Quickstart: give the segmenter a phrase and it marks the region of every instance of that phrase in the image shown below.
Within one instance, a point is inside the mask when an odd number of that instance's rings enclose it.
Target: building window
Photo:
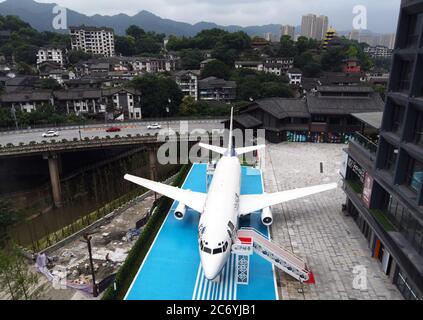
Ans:
[[[423,146],[423,113],[421,112],[417,112],[417,114],[415,118],[414,137],[413,139],[414,143],[418,145]]]
[[[406,185],[413,191],[417,193],[420,189],[422,183],[423,177],[423,164],[420,162],[410,157],[409,158],[409,159],[406,172]]]
[[[393,107],[392,114],[392,122],[391,131],[399,135],[401,130],[404,113],[404,109],[403,107],[398,105],[394,105]]]
[[[389,144],[387,144],[387,153],[386,160],[384,168],[392,174],[394,173],[395,168],[397,159],[398,151],[395,147]]]
[[[419,35],[419,31],[421,30],[423,18],[423,13],[419,13],[419,14],[409,16],[408,26],[407,31],[407,41],[406,45],[408,48],[412,47],[416,47],[418,44]]]
[[[399,87],[399,91],[405,92],[409,91],[412,74],[413,67],[414,61],[412,60],[401,60],[400,67],[400,72]]]

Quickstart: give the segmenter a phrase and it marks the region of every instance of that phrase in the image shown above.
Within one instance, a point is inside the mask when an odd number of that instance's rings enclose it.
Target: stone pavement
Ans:
[[[300,143],[283,143],[279,144],[268,144],[266,149],[264,175],[265,191],[274,192],[333,182],[338,182],[339,186],[336,190],[271,207],[275,221],[271,229],[273,241],[285,248],[289,249],[306,261],[315,276],[316,285],[302,284],[278,270],[277,275],[278,288],[281,299],[286,300],[305,300],[316,299],[320,300],[347,299],[373,300],[388,299],[402,299],[401,294],[382,271],[379,261],[371,257],[371,253],[365,238],[352,218],[345,216],[342,212],[342,206],[346,198],[341,188],[341,178],[339,174],[343,152],[344,145]],[[366,279],[367,290],[353,289],[353,281],[356,276],[353,272],[355,266],[364,266],[367,273]],[[320,173],[320,162],[323,162],[323,173]]]

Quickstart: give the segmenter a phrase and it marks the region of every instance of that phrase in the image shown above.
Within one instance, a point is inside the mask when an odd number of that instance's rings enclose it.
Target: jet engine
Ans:
[[[273,216],[270,208],[268,207],[262,210],[261,218],[262,222],[264,225],[268,226],[272,225],[273,221]]]
[[[178,220],[183,220],[184,217],[186,212],[186,207],[183,203],[179,203],[174,213],[175,218]]]

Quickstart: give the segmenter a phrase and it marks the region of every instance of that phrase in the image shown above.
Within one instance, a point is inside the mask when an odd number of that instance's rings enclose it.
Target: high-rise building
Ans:
[[[315,27],[316,19],[316,15],[312,14],[307,14],[309,15],[302,16],[301,32],[301,36],[307,37],[308,38],[312,38],[313,36],[313,31]]]
[[[387,91],[385,108],[383,114],[358,114],[354,115],[364,122],[361,132],[355,134],[348,147],[342,174],[344,178],[344,189],[347,196],[346,208],[348,213],[354,219],[367,240],[373,258],[380,263],[382,272],[394,283],[406,299],[419,300],[423,299],[423,75],[422,71],[423,52],[423,0],[402,0],[397,34],[393,54],[393,61],[389,84]],[[370,127],[374,128],[372,133],[366,132]]]
[[[283,25],[281,28],[281,36],[287,35],[291,37],[292,40],[294,40],[295,36],[295,26],[289,25]]]
[[[326,16],[321,15],[321,16],[316,17],[316,22],[315,27],[313,31],[313,38],[317,40],[323,40],[324,37],[328,28],[328,17]]]
[[[113,28],[99,27],[93,27],[81,26],[79,27],[70,27],[71,42],[72,50],[81,50],[87,53],[91,53],[110,57],[115,55],[114,32]]]
[[[386,47],[391,50],[394,48],[395,38],[395,34],[391,33],[387,34],[376,34],[369,32],[371,31],[363,30],[352,30],[349,35],[349,39],[358,41],[360,43],[366,43],[371,46],[375,47],[378,46],[382,46]]]
[[[314,14],[309,14],[302,17],[301,34],[303,36],[317,40],[323,40],[324,37],[328,28],[329,21],[327,16],[317,16]]]

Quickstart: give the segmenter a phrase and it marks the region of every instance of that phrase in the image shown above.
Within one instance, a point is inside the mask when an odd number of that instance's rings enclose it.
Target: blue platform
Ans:
[[[125,297],[126,300],[244,300],[273,300],[278,299],[274,274],[272,264],[255,254],[251,257],[249,285],[236,285],[235,280],[235,255],[232,255],[221,275],[219,282],[209,281],[205,278],[201,267],[197,239],[197,233],[199,218],[199,214],[189,209],[183,220],[179,221],[174,218],[174,211],[178,203],[174,202],[170,211]],[[242,167],[242,179],[241,194],[263,194],[263,184],[260,170]],[[181,188],[201,192],[206,192],[206,178],[207,164],[194,164]],[[250,226],[268,236],[268,229],[261,222],[260,213],[253,213],[250,217],[242,220],[240,226]]]

